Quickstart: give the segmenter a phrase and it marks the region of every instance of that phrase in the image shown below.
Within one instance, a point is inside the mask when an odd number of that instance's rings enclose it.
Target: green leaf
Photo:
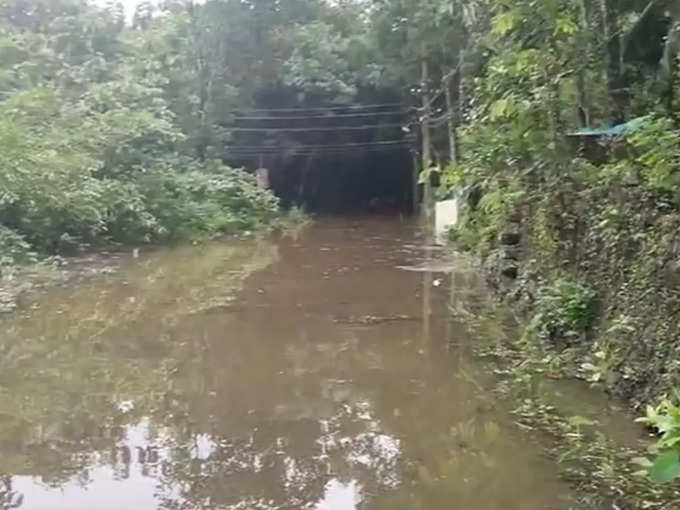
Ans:
[[[680,441],[680,436],[674,435],[669,436],[671,437],[665,437],[661,440],[659,442],[659,446],[663,448],[670,448],[676,446]]]
[[[567,35],[571,35],[577,32],[579,28],[573,21],[565,17],[561,17],[556,20],[555,33],[557,35],[562,34]]]
[[[668,483],[676,478],[680,477],[680,460],[677,451],[671,451],[666,453],[665,453],[656,458],[649,472],[650,479],[654,482],[661,484]]]
[[[497,34],[495,35],[503,36],[512,31],[515,27],[519,19],[518,12],[514,10],[510,10],[495,16],[492,22],[492,33]]]

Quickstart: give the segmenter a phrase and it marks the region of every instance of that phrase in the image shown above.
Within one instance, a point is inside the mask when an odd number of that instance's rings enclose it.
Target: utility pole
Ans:
[[[418,153],[415,146],[411,148],[412,156],[412,166],[413,164],[412,173],[412,211],[415,216],[418,213],[419,207],[419,171],[420,165],[418,159]]]
[[[457,121],[453,104],[450,85],[454,74],[452,71],[445,79],[444,86],[446,106],[447,108],[447,121],[449,145],[450,157],[450,163],[457,163],[457,151],[456,128],[456,121]]]
[[[423,217],[425,224],[425,246],[428,266],[431,259],[434,230],[432,195],[432,183],[429,171],[432,165],[431,142],[429,123],[430,119],[431,100],[429,92],[429,71],[425,44],[422,45],[421,78],[422,104],[421,120],[422,140],[422,169],[425,173],[423,197]],[[431,333],[431,290],[433,278],[432,272],[426,271],[423,275],[423,301],[422,305],[423,321],[423,351],[427,349]]]
[[[428,224],[428,229],[432,213],[432,188],[431,177],[428,172],[432,164],[431,149],[431,141],[429,125],[430,115],[430,98],[428,86],[429,76],[429,69],[425,50],[425,46],[423,43],[423,53],[421,65],[422,74],[421,79],[422,103],[421,121],[422,139],[422,170],[426,176],[424,184],[423,203],[424,216]]]

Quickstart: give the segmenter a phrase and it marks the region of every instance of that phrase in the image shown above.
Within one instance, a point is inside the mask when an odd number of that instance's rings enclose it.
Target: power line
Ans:
[[[431,118],[424,121],[431,127],[438,127],[442,125],[455,117],[455,113],[451,112],[436,118]]]
[[[394,144],[387,146],[348,146],[326,147],[299,147],[281,148],[271,147],[267,148],[247,147],[225,147],[225,150],[234,152],[238,151],[243,152],[249,152],[247,151],[267,153],[286,152],[322,151],[335,151],[358,150],[391,150],[395,148],[406,147],[410,147],[414,144],[408,143],[404,143],[400,144]]]
[[[343,114],[321,115],[283,116],[237,116],[233,117],[233,120],[238,121],[271,120],[300,120],[317,119],[330,120],[348,118],[375,117],[382,116],[392,116],[403,115],[404,111],[392,111],[390,112],[376,112]]]
[[[370,153],[390,153],[385,149],[378,149],[359,148],[350,150],[303,151],[277,152],[245,151],[228,151],[226,154],[227,157],[255,157],[259,156],[276,157],[284,158],[288,157],[305,156],[331,156],[340,155],[347,156]],[[407,146],[403,146],[390,149],[393,151],[406,151],[411,149]]]
[[[357,148],[358,149],[346,150],[329,150],[313,151],[309,150],[305,151],[273,152],[252,151],[227,151],[226,156],[263,156],[286,157],[299,156],[322,155],[349,155],[371,153],[391,153],[385,149],[379,149]],[[409,146],[403,146],[391,149],[391,152],[405,151],[410,150]]]
[[[412,143],[408,141],[403,141],[405,142],[380,145],[376,144],[357,145],[347,144],[332,145],[326,146],[318,146],[312,145],[308,146],[282,147],[234,146],[224,148],[228,152],[249,152],[266,154],[279,153],[323,152],[336,152],[381,150],[386,151],[402,148],[412,147]]]
[[[227,145],[224,147],[235,149],[241,148],[250,149],[274,149],[278,150],[299,149],[315,149],[338,148],[369,146],[379,146],[394,145],[412,143],[414,139],[412,136],[400,139],[386,140],[363,142],[355,142],[335,144],[306,144],[292,145],[287,147],[283,146],[265,145]]]
[[[259,128],[227,127],[226,129],[232,132],[299,132],[322,131],[358,131],[385,128],[402,128],[406,125],[402,123],[392,123],[390,124],[378,124],[358,126],[319,127],[303,128]]]
[[[361,105],[330,106],[328,107],[306,107],[284,108],[273,109],[253,108],[242,108],[232,110],[235,112],[290,112],[313,111],[327,111],[350,110],[372,109],[404,107],[402,103],[384,103],[383,104]]]
[[[357,154],[376,153],[380,152],[385,153],[391,152],[384,149],[355,149],[351,151],[330,150],[332,151],[302,151],[280,152],[241,151],[229,151],[225,154],[228,156],[271,156],[280,157],[303,156],[334,155],[344,155]],[[392,150],[392,152],[410,150],[410,147],[404,146]]]

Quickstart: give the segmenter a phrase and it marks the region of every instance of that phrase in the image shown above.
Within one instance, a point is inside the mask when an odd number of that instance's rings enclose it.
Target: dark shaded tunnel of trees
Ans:
[[[403,107],[396,93],[389,90],[369,91],[356,103],[340,105],[326,101],[321,97],[297,101],[298,97],[286,90],[277,89],[261,94],[255,108],[236,112],[228,125],[232,134],[225,147],[227,163],[253,171],[261,167],[268,169],[271,188],[285,207],[298,206],[309,212],[322,214],[367,213],[387,215],[411,212],[413,200],[414,130],[408,110]]]
[[[268,156],[263,157],[263,164],[270,172],[270,180],[272,189],[285,206],[299,206],[310,212],[321,213],[355,213],[366,212],[382,214],[392,214],[410,211],[412,200],[412,157],[409,150],[401,148],[375,152],[348,149],[346,153],[319,153],[318,155]],[[244,165],[249,166],[254,164],[243,161]]]

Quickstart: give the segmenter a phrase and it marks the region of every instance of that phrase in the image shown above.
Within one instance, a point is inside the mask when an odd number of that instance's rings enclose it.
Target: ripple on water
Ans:
[[[315,225],[297,239],[233,241],[159,251],[122,262],[119,273],[97,276],[79,286],[47,291],[36,310],[3,318],[4,340],[0,360],[0,469],[7,476],[0,483],[6,502],[22,501],[21,510],[288,510],[300,508],[326,510],[409,510],[447,508],[498,510],[567,510],[571,493],[534,440],[519,432],[500,402],[493,406],[493,375],[463,347],[480,339],[447,311],[449,304],[459,310],[482,310],[461,265],[441,258],[443,251],[419,245],[417,228],[398,222],[347,222],[331,220]],[[441,286],[434,286],[431,272],[448,265],[441,277]]]

